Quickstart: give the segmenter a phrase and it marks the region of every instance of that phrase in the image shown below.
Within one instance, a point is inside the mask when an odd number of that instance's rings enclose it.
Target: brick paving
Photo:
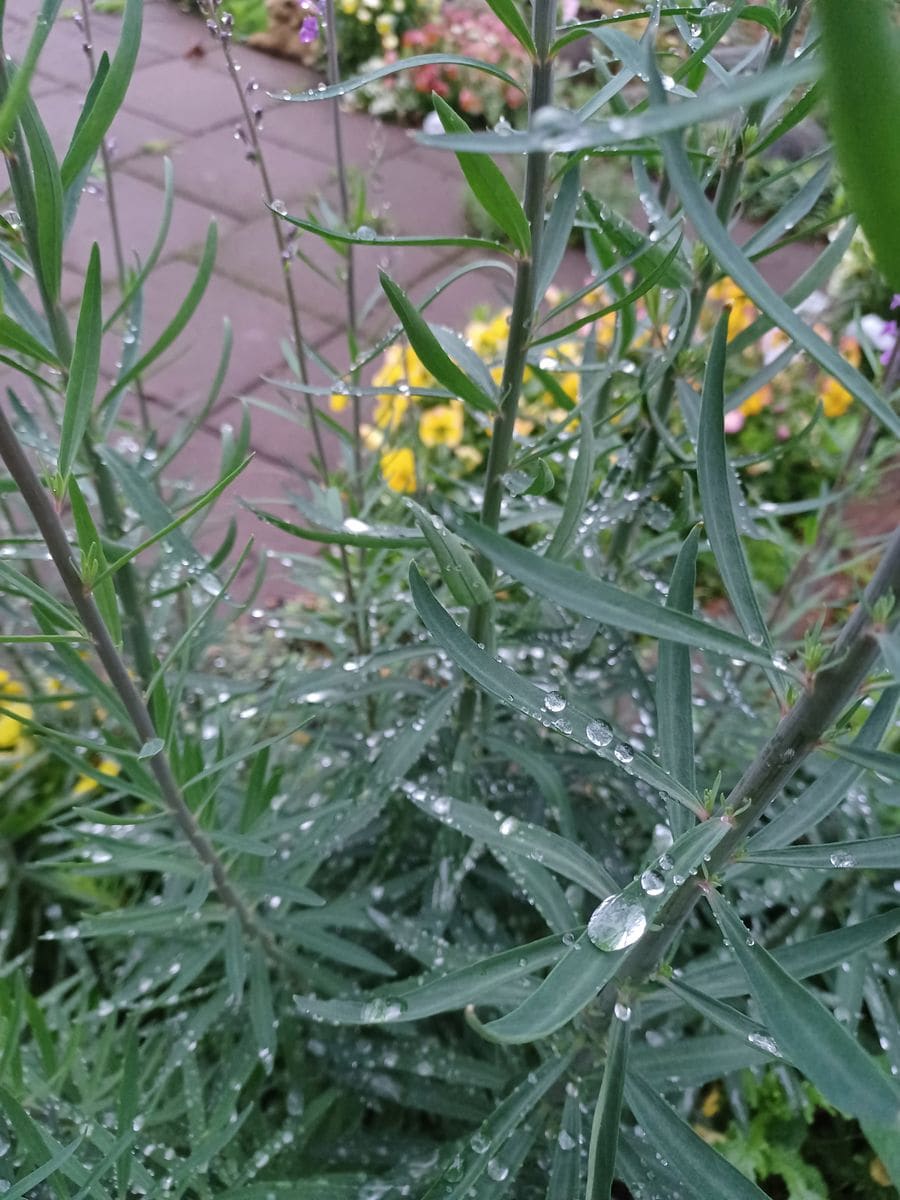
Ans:
[[[258,397],[267,407],[251,407],[254,463],[235,491],[257,501],[300,489],[310,470],[311,436],[296,416],[296,396],[268,382],[287,374],[279,345],[290,333],[282,273],[259,178],[235,132],[240,106],[220,52],[200,18],[183,13],[171,0],[145,0],[144,36],[131,88],[111,130],[115,193],[128,260],[145,256],[155,239],[163,208],[163,155],[173,163],[175,200],[171,229],[163,253],[145,289],[143,345],[162,330],[189,289],[210,218],[219,226],[219,249],[210,287],[187,331],[143,381],[154,423],[165,435],[176,415],[194,413],[205,401],[219,355],[224,319],[233,323],[234,347],[223,393],[200,437],[177,459],[202,486],[216,477],[221,424],[240,420],[241,397]],[[407,131],[352,112],[341,116],[348,161],[365,182],[369,207],[388,231],[418,234],[464,233],[461,178],[453,157],[417,146]],[[234,47],[243,83],[258,82],[252,101],[263,109],[262,138],[275,193],[293,213],[313,212],[320,197],[336,206],[331,103],[300,105],[277,100],[268,94],[301,90],[319,81],[311,71],[242,46]],[[33,90],[54,145],[62,154],[72,133],[90,73],[81,32],[65,7],[45,46]],[[297,245],[313,266],[295,260],[291,267],[303,318],[304,337],[342,370],[347,366],[344,298],[336,279],[340,259],[314,235],[303,235]],[[377,267],[384,266],[418,299],[461,261],[458,250],[373,248],[356,251],[359,303],[366,306],[365,333],[375,336],[389,325],[389,311],[377,285]],[[62,299],[74,306],[92,242],[98,241],[112,307],[116,273],[106,195],[101,183],[86,191],[66,246]],[[509,276],[496,271],[464,276],[441,295],[430,312],[438,320],[459,325],[476,303],[505,300]],[[14,58],[22,54],[40,0],[17,0],[7,5],[6,44]],[[255,533],[275,554],[292,547],[277,532],[261,525],[231,497],[223,504],[222,515],[237,515],[242,534]],[[117,15],[92,15],[93,52],[115,49],[121,23]],[[563,281],[577,287],[585,273],[584,259],[573,251],[564,264]],[[115,344],[106,348],[104,369],[115,370]],[[775,263],[778,284],[784,283],[784,265]],[[788,279],[804,265],[792,262]],[[328,452],[340,450],[332,436]],[[130,398],[124,411],[137,411]]]

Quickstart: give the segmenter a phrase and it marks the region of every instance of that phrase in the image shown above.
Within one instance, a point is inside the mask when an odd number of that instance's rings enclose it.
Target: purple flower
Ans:
[[[305,16],[299,31],[299,39],[301,43],[310,43],[316,40],[319,34],[319,26],[317,17],[313,16]]]
[[[891,311],[895,310],[900,309],[900,293],[893,295],[890,307]]]

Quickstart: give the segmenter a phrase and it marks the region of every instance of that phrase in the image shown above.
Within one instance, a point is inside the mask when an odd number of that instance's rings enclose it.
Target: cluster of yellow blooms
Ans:
[[[380,454],[381,475],[390,489],[408,494],[417,490],[416,453],[410,444],[393,445],[399,434],[412,435],[426,451],[441,447],[451,452],[462,475],[475,470],[484,459],[484,440],[491,436],[491,423],[480,416],[468,417],[461,399],[431,403],[428,393],[439,385],[408,345],[396,343],[387,349],[373,378],[373,387],[392,389],[376,393],[371,423],[360,427],[365,447]],[[532,369],[526,368],[520,414],[515,427],[516,436],[526,437],[537,428],[556,423],[565,424],[568,412]],[[465,340],[486,364],[498,385],[502,376],[502,361],[509,333],[509,312],[508,308],[486,319],[472,319],[465,329]],[[547,351],[556,384],[573,404],[577,402],[580,376],[576,370],[565,370],[566,366],[580,361],[581,343],[569,342]],[[347,394],[335,392],[330,398],[331,411],[342,412],[348,404]]]
[[[34,708],[24,697],[27,693],[22,683],[12,678],[6,670],[0,669],[0,745],[0,766],[16,767],[37,749],[37,744],[28,731],[28,724],[34,720]],[[95,772],[112,778],[120,774],[121,768],[119,763],[109,757],[103,756],[92,765]],[[100,785],[96,779],[87,775],[80,775],[76,781],[73,790],[75,796],[84,796],[96,790]],[[46,680],[47,693],[60,693],[63,689],[62,683],[56,679]],[[72,707],[72,701],[63,699],[59,703],[59,708],[65,710]]]
[[[30,722],[34,716],[34,711],[31,705],[22,699],[25,694],[25,689],[22,684],[11,678],[7,671],[0,669],[0,722],[0,762],[10,762],[17,761],[31,752],[34,748],[34,742],[27,734],[27,726],[22,722]]]
[[[760,315],[754,304],[732,280],[726,277],[711,287],[708,293],[708,300],[731,305],[728,326],[728,341],[732,340],[754,324]],[[848,411],[853,401],[851,393],[832,377],[822,376],[818,385],[818,394],[825,416],[831,419],[838,418]],[[775,389],[769,383],[751,395],[736,409],[726,416],[726,427],[729,432],[736,432],[743,426],[744,418],[755,416],[771,405],[776,397]],[[773,328],[762,335],[759,344],[765,362],[772,362],[790,343],[790,339],[779,328]],[[846,334],[840,338],[839,347],[842,356],[855,367],[859,366],[861,359],[860,345],[854,337]],[[817,325],[816,330],[826,341],[831,339],[830,330]],[[787,385],[791,388],[797,380],[789,378]]]

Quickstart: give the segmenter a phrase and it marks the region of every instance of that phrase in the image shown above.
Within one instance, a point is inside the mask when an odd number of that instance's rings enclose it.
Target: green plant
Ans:
[[[66,798],[82,775],[98,788],[44,808],[29,795],[27,825],[2,827],[9,884],[0,911],[0,1125],[10,1196],[372,1200],[760,1197],[783,1194],[747,1150],[754,1119],[810,1130],[798,1158],[781,1145],[781,1182],[866,1196],[900,1172],[896,941],[899,533],[860,544],[843,520],[873,446],[895,435],[900,351],[861,347],[860,369],[795,311],[836,269],[854,233],[851,220],[782,300],[752,265],[786,241],[784,209],[742,250],[726,231],[741,202],[745,162],[815,103],[816,29],[801,26],[804,5],[696,5],[558,26],[554,4],[535,0],[530,28],[512,1],[492,5],[527,59],[528,128],[472,134],[447,103],[434,104],[443,132],[425,140],[457,156],[462,177],[505,238],[412,238],[357,227],[350,201],[326,223],[271,210],[280,254],[292,225],[362,255],[394,239],[471,251],[452,266],[453,279],[500,267],[511,281],[508,327],[458,336],[428,312],[384,272],[380,282],[397,324],[369,347],[351,314],[348,365],[326,389],[310,384],[297,312],[284,394],[305,396],[309,421],[331,421],[325,396],[400,414],[445,407],[480,437],[485,459],[469,473],[414,462],[410,441],[366,451],[361,424],[331,425],[343,452],[295,502],[295,517],[258,515],[324,547],[319,558],[296,556],[308,598],[230,633],[249,600],[235,599],[231,536],[204,552],[200,521],[244,466],[249,428],[224,441],[221,474],[199,497],[171,479],[171,449],[131,458],[111,444],[122,398],[185,326],[212,267],[213,234],[191,291],[157,344],[127,353],[115,381],[99,383],[102,338],[139,333],[141,273],[124,279],[125,304],[102,297],[99,253],[92,255],[74,333],[58,298],[64,219],[126,89],[139,34],[140,0],[128,0],[120,50],[99,68],[73,143],[58,163],[27,90],[28,75],[59,0],[45,0],[31,55],[3,73],[0,115],[15,211],[4,239],[4,357],[41,403],[28,407],[14,388],[0,410],[4,641],[12,664],[0,695],[0,739],[33,742]],[[780,376],[804,353],[861,415],[829,489],[810,496],[800,545],[793,500],[748,512],[753,464],[731,458],[725,416]],[[558,53],[599,30],[620,69],[578,113],[552,105]],[[627,155],[646,211],[646,231],[582,186],[582,158]],[[750,67],[717,85],[716,46],[739,19],[764,37]],[[576,220],[590,245],[592,278],[572,296],[551,289]],[[719,1144],[692,1129],[698,1089],[725,1088],[735,1123]],[[835,1165],[813,1140],[812,1102],[854,1141],[854,1156]],[[696,581],[700,553],[730,607],[698,611]],[[745,538],[784,556],[788,574],[758,578]],[[493,159],[503,153],[527,156],[521,199]],[[523,431],[522,414],[547,395],[565,416]],[[772,327],[785,335],[776,360],[744,358]],[[215,4],[208,15],[234,78],[227,24]],[[668,78],[656,71],[657,22],[665,22]],[[293,100],[331,99],[358,84],[335,77],[329,88]],[[853,605],[827,590],[849,576]],[[845,38],[858,36],[857,12],[845,14]]]

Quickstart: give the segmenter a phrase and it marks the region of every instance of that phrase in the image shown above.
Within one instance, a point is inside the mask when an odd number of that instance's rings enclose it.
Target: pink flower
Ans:
[[[739,408],[732,410],[725,414],[724,421],[724,426],[726,434],[735,434],[739,432],[743,429],[745,422],[745,417]]]

